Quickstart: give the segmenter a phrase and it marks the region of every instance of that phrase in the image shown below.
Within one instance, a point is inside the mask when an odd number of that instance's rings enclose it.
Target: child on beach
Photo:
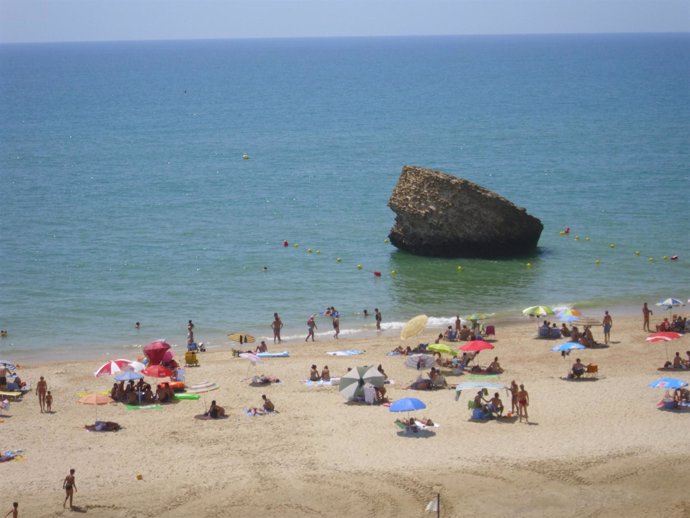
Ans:
[[[18,518],[19,514],[18,513],[18,502],[13,502],[13,508],[6,514],[4,518],[10,518],[8,517],[14,518]]]
[[[51,393],[51,391],[47,391],[45,399],[45,401],[47,413],[52,413],[52,409],[53,397]]]

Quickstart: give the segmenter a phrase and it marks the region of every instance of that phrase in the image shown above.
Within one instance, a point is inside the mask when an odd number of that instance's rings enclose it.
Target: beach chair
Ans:
[[[495,326],[493,325],[486,325],[484,330],[484,334],[487,336],[495,336]]]
[[[199,366],[199,361],[198,361],[196,353],[192,351],[189,351],[185,353],[185,366]]]
[[[588,365],[587,365],[586,369],[583,375],[584,377],[595,378],[598,376],[598,365],[596,364],[590,364]]]

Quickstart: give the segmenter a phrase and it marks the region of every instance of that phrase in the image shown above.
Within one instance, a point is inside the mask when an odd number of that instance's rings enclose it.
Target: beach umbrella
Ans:
[[[340,378],[339,391],[341,395],[350,401],[363,397],[363,387],[364,383],[363,376],[369,369],[369,366],[357,367],[351,370]]]
[[[115,374],[121,371],[125,366],[130,363],[126,360],[111,360],[104,364],[95,371],[94,376],[97,377],[106,376],[110,376]]]
[[[400,336],[402,340],[414,337],[420,334],[425,328],[427,324],[428,320],[428,316],[423,314],[415,317],[411,319],[405,324],[401,330]]]
[[[96,393],[92,393],[85,396],[79,399],[78,403],[85,405],[91,405],[96,407],[96,421],[97,419],[97,407],[100,406],[109,404],[114,402],[114,400],[108,396],[101,394]]]
[[[17,366],[13,363],[8,361],[2,360],[0,360],[0,365],[1,365],[10,370],[13,371],[17,369]]]
[[[256,365],[258,363],[263,363],[263,361],[260,357],[253,353],[245,352],[239,354],[239,357],[246,359],[250,361],[252,365]]]
[[[436,361],[433,355],[425,354],[415,354],[406,357],[405,362],[406,367],[418,370],[423,369],[429,368],[435,365]]]
[[[144,375],[139,372],[131,371],[122,371],[117,373],[115,377],[115,381],[128,381],[140,379],[144,379]]]
[[[151,365],[142,370],[141,373],[148,377],[163,378],[168,377],[172,377],[173,373],[170,369],[161,365]]]
[[[246,333],[240,332],[228,334],[228,338],[229,340],[237,342],[241,344],[246,343],[255,343],[255,337]]]
[[[163,355],[161,362],[162,363],[166,363],[172,361],[174,356],[174,353],[172,349],[168,349]]]
[[[578,350],[585,349],[585,346],[579,343],[575,342],[566,342],[551,348],[551,351],[556,352],[567,352],[573,350]]]
[[[145,364],[137,361],[132,361],[130,362],[129,363],[128,368],[136,372],[140,372],[147,367],[146,366]]]
[[[371,366],[362,376],[363,383],[368,383],[376,387],[383,387],[385,383],[385,376],[378,370],[377,366]]]
[[[432,344],[427,347],[427,351],[437,352],[443,354],[448,354],[453,356],[457,356],[457,352],[450,346],[446,344],[441,343],[437,344]]]
[[[419,410],[426,408],[426,404],[419,399],[409,397],[411,398],[404,398],[394,401],[389,408],[389,412],[409,412]]]
[[[664,341],[666,342],[678,339],[682,337],[681,333],[673,332],[656,332],[649,335],[646,339],[646,341],[651,342],[659,342]]]
[[[670,310],[671,308],[676,307],[684,306],[685,305],[681,300],[674,298],[667,298],[667,299],[660,301],[656,303],[656,306],[665,307]]]
[[[220,386],[214,382],[205,381],[200,383],[190,385],[186,387],[185,392],[195,394],[201,394],[220,389]]]
[[[533,306],[526,308],[522,311],[523,315],[537,317],[543,316],[554,315],[554,312],[552,308],[548,306]]]
[[[557,313],[558,319],[562,322],[571,322],[579,320],[583,316],[581,311],[575,308],[565,308]]]
[[[494,316],[496,314],[494,313],[474,313],[461,317],[465,320],[473,321],[474,322],[487,319]]]
[[[478,380],[474,381],[467,381],[459,383],[456,387],[456,391],[455,400],[458,401],[460,397],[463,390],[495,390],[506,389],[506,386],[502,384],[489,381]]]
[[[488,342],[481,340],[475,340],[467,343],[457,348],[465,352],[476,352],[484,350],[494,349],[494,345]]]
[[[679,379],[673,378],[660,378],[647,385],[652,388],[675,389],[681,388],[687,386],[688,382]]]
[[[144,347],[144,352],[146,356],[149,360],[149,365],[158,365],[163,361],[163,357],[166,351],[170,349],[170,345],[164,341],[158,340],[151,343]]]

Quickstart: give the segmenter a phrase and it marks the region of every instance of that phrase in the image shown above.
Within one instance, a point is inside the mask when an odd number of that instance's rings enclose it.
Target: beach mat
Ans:
[[[128,405],[125,405],[128,410],[149,410],[160,409],[163,407],[159,404],[145,405],[132,405],[126,404]]]
[[[194,419],[201,420],[210,420],[214,421],[228,419],[229,415],[225,415],[221,417],[214,418],[205,414],[199,414],[194,416]]]
[[[196,400],[200,399],[201,396],[198,394],[181,393],[177,393],[173,395],[174,399],[181,400]]]
[[[334,356],[354,356],[363,354],[366,352],[363,350],[355,349],[351,349],[349,350],[345,350],[326,352],[327,355]]]
[[[328,381],[324,381],[322,380],[318,381],[306,380],[302,383],[306,386],[312,387],[315,386],[332,386],[332,382],[330,380]]]
[[[272,353],[268,352],[264,353],[258,353],[255,355],[261,358],[274,358],[285,357],[289,357],[289,352],[287,351],[281,351],[283,352],[278,352]]]

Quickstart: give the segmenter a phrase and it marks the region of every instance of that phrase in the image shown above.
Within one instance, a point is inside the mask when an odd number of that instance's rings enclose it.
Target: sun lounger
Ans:
[[[19,391],[0,391],[0,397],[5,398],[16,401],[20,399],[23,395],[23,392]]]

